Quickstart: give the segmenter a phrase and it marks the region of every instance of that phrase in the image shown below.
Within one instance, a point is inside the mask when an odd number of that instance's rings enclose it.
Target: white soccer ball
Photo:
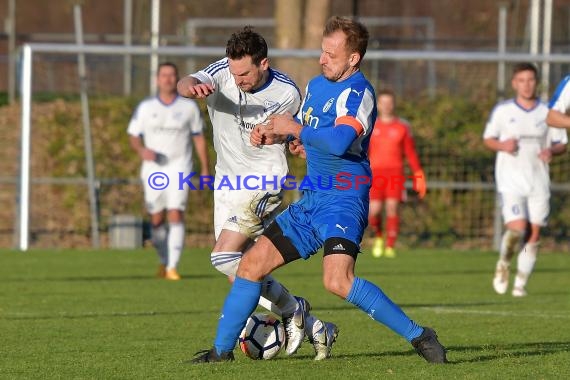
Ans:
[[[240,335],[239,340],[239,344],[240,348],[245,355],[252,359],[262,359],[266,360],[271,359],[277,355],[285,342],[285,331],[282,323],[274,317],[268,314],[260,313],[251,315]]]

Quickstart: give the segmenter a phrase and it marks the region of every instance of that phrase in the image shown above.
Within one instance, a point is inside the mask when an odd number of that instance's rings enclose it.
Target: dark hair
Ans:
[[[174,63],[170,62],[162,62],[164,63],[160,63],[157,70],[157,75],[159,74],[160,70],[164,67],[170,67],[174,69],[176,77],[178,78],[179,74],[178,73],[178,69],[176,65]]]
[[[537,80],[539,79],[538,71],[536,67],[533,63],[527,62],[520,62],[522,63],[517,63],[513,68],[512,75],[513,77],[520,72],[525,71],[531,71],[535,74],[534,75]]]
[[[267,58],[268,50],[267,44],[264,38],[259,34],[253,31],[252,26],[246,26],[240,31],[232,34],[226,45],[226,56],[231,59],[240,59],[246,56],[251,56],[252,60],[252,63],[258,66],[263,59]]]
[[[337,31],[342,31],[346,36],[346,44],[351,53],[357,51],[360,55],[360,59],[361,61],[366,52],[368,43],[369,35],[367,28],[361,23],[355,20],[346,17],[332,16],[327,22],[324,29],[323,36],[328,36]]]

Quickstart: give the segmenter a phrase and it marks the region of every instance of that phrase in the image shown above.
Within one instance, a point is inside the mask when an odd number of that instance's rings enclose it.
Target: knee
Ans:
[[[244,255],[240,262],[236,272],[237,276],[247,279],[251,281],[260,281],[270,272],[265,273],[263,266],[259,264],[262,263],[262,259],[256,259],[254,254],[248,253]]]
[[[323,281],[325,289],[341,298],[346,299],[350,291],[352,283],[348,277],[348,276],[332,274],[327,274],[325,273],[323,277]]]

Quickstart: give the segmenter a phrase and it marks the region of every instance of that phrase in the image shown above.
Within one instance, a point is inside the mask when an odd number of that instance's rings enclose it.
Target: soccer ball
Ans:
[[[251,315],[240,335],[239,340],[239,344],[240,348],[245,355],[252,359],[262,359],[267,360],[276,356],[284,344],[285,340],[285,331],[282,323],[277,319],[270,315],[261,313]]]

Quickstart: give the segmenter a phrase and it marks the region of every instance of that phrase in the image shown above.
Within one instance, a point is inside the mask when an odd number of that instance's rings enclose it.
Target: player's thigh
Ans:
[[[397,216],[398,214],[398,210],[401,199],[392,198],[388,198],[385,202],[385,207],[387,216]],[[402,193],[401,191],[400,194]]]
[[[226,221],[229,218],[232,206],[229,202],[229,189],[220,189],[214,191],[214,223],[215,239],[218,240],[223,228]]]
[[[297,252],[299,257],[306,259],[315,254],[322,246],[324,242],[321,238],[318,230],[319,226],[315,222],[313,215],[315,208],[314,195],[312,191],[305,191],[300,200],[288,206],[287,209],[278,215],[275,220],[279,227],[283,236],[292,244]],[[294,257],[289,257],[289,261],[293,261]],[[288,256],[295,256],[293,253]],[[272,230],[270,226],[268,230]]]
[[[175,186],[171,186],[164,190],[166,195],[166,202],[168,210],[178,210],[184,213],[188,201],[189,191],[188,187],[184,187],[184,188],[180,190]]]
[[[143,186],[145,207],[150,214],[155,214],[167,209],[167,196],[168,186],[162,189],[162,185],[166,184],[167,180],[163,172],[155,176],[160,167],[153,162],[144,161],[141,169],[140,176]]]
[[[229,193],[229,198],[226,203],[230,206],[230,213],[223,226],[224,229],[241,233],[249,238],[253,240],[260,236],[264,229],[275,216],[282,201],[282,191],[263,191],[241,190],[236,190]]]
[[[161,212],[167,208],[167,204],[166,200],[167,198],[165,190],[158,190],[151,188],[148,184],[144,184],[144,199],[146,211],[150,214],[155,214]]]
[[[367,216],[368,204],[368,200],[357,197],[347,197],[331,196],[327,194],[319,198],[319,203],[313,216],[315,222],[318,226],[322,240],[326,241],[331,238],[342,238],[352,242],[360,247],[361,240],[368,221]]]
[[[529,216],[528,214],[527,201],[527,197],[506,193],[501,193],[500,195],[502,216],[505,224],[518,220],[528,220]]]
[[[369,216],[378,216],[380,215],[382,211],[383,203],[381,200],[376,199],[370,198],[369,212]]]
[[[531,224],[537,225],[543,227],[547,225],[549,213],[550,213],[550,197],[547,195],[539,195],[537,196],[532,196],[528,198],[528,206],[529,220]]]
[[[237,272],[237,276],[254,281],[259,281],[272,272],[272,271],[285,264],[285,261],[278,249],[274,245],[271,240],[264,236],[261,236],[252,247],[244,253]]]
[[[217,236],[215,245],[212,252],[244,252],[247,247],[252,243],[252,240],[246,236],[238,232],[222,229],[219,235]]]

